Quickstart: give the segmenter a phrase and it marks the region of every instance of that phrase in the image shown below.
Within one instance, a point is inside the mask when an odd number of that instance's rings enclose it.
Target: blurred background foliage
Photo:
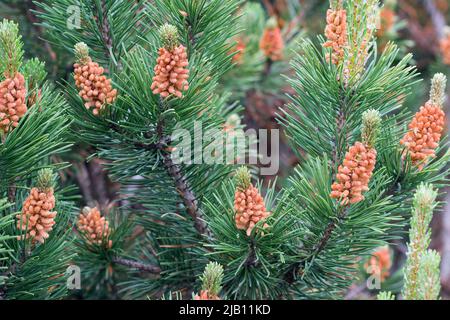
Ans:
[[[279,108],[286,103],[286,94],[292,93],[284,77],[292,73],[289,61],[298,48],[297,42],[305,37],[315,37],[324,33],[326,11],[330,5],[326,0],[262,0],[260,1],[244,1],[240,11],[240,25],[241,33],[230,41],[236,43],[233,59],[235,65],[225,76],[220,88],[227,97],[230,105],[238,103],[242,106],[241,120],[231,115],[228,123],[232,125],[242,121],[247,128],[264,129],[280,128],[275,119]],[[378,33],[378,49],[380,53],[389,41],[397,43],[404,54],[411,52],[416,66],[423,80],[416,84],[410,95],[406,97],[404,106],[415,112],[427,99],[429,78],[436,72],[441,72],[450,77],[450,65],[444,64],[443,55],[450,53],[441,51],[440,42],[445,36],[445,26],[450,24],[450,0],[384,0],[380,15],[380,23]],[[42,40],[46,38],[45,30],[39,23],[35,10],[38,10],[37,1],[27,0],[1,0],[0,5],[0,19],[6,18],[14,20],[19,23],[25,46],[26,58],[38,57],[42,61],[46,61],[46,68],[50,78],[59,83],[68,79],[73,70],[73,58],[52,43]],[[108,174],[103,168],[101,159],[94,158],[90,161],[86,161],[93,152],[89,147],[78,144],[61,159],[54,159],[55,162],[68,161],[73,165],[60,173],[60,180],[67,185],[77,184],[79,190],[78,205],[98,206],[107,211],[116,200],[120,186],[109,179]],[[406,247],[400,244],[391,248],[382,248],[374,254],[374,260],[361,262],[361,282],[353,284],[347,295],[348,299],[373,297],[375,293],[367,289],[366,282],[368,276],[365,272],[368,264],[379,262],[386,269],[382,289],[397,292],[401,289],[402,274],[399,268],[404,263]],[[442,298],[450,298],[450,209],[447,205],[432,221],[433,237],[431,247],[441,252],[442,258],[441,272],[442,282]],[[271,16],[275,18],[282,35],[284,44],[282,59],[276,61],[266,58],[260,49],[260,41],[267,23]],[[280,155],[281,168],[278,181],[281,185],[299,160],[286,144],[286,138],[281,134]],[[447,98],[446,112],[449,116],[449,104]],[[263,177],[267,184],[273,177]],[[448,190],[440,197],[443,201]]]

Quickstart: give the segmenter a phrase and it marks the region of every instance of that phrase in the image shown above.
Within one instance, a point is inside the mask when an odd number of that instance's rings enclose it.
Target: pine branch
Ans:
[[[150,143],[148,144],[137,142],[133,144],[136,148],[146,150],[161,151],[163,158],[163,164],[169,174],[175,183],[175,186],[189,215],[194,219],[194,226],[198,233],[210,237],[211,235],[206,223],[203,218],[203,215],[198,207],[198,202],[195,194],[189,184],[189,183],[182,173],[181,166],[175,164],[171,158],[171,154],[163,150],[168,147],[171,141],[171,137],[169,136],[162,135],[163,131],[163,121],[159,121],[157,125],[157,133],[160,138],[157,143]],[[120,127],[119,127],[111,123],[110,127],[117,132],[123,132]]]
[[[102,16],[103,17],[100,29],[101,31],[102,38],[107,49],[106,52],[106,56],[109,60],[112,49],[112,39],[110,33],[110,27],[107,15],[106,0],[102,0],[101,4]]]
[[[7,194],[8,201],[12,203],[15,202],[16,192],[16,185],[13,181],[8,187],[8,196]]]
[[[346,207],[338,214],[337,221],[330,221],[330,222],[327,226],[321,239],[318,243],[314,253],[314,256],[320,253],[326,246],[333,232],[337,226],[337,224],[343,220],[346,216],[348,211],[348,207]]]
[[[255,240],[252,238],[250,243],[249,246],[249,250],[247,258],[244,264],[245,265],[249,267],[254,267],[257,265],[256,250],[255,252],[256,248]]]
[[[161,270],[160,267],[152,265],[146,264],[140,262],[127,259],[118,257],[116,257],[112,259],[114,263],[118,264],[143,271],[155,274],[160,274]]]
[[[168,173],[172,178],[175,183],[176,188],[183,201],[184,206],[185,206],[188,213],[194,220],[194,226],[198,233],[202,235],[211,236],[210,232],[204,219],[203,220],[203,215],[199,209],[198,202],[194,193],[189,183],[185,177],[182,173],[181,166],[174,163],[171,157],[170,153],[164,152],[163,155],[163,163]]]

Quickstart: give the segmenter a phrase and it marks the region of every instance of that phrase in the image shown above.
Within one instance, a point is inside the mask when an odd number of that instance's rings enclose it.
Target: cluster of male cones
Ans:
[[[408,131],[400,142],[406,148],[404,156],[409,155],[414,166],[421,170],[431,158],[435,157],[436,148],[438,147],[445,124],[445,112],[441,109],[445,99],[446,77],[441,73],[436,73],[432,80],[430,95],[430,99],[420,109],[415,115],[408,127]]]
[[[22,52],[23,43],[18,32],[18,25],[11,21],[4,19],[0,24],[0,54],[1,64],[5,66],[2,70],[4,79],[0,83],[0,133],[7,133],[18,126],[20,119],[27,113],[26,97],[27,93],[25,77],[19,71],[22,61],[23,50]]]
[[[351,146],[346,154],[342,164],[338,168],[338,172],[336,176],[336,180],[331,187],[332,191],[330,197],[340,200],[341,205],[348,205],[362,201],[364,197],[362,193],[368,190],[368,185],[375,166],[376,158],[377,153],[374,146],[379,124],[381,120],[378,113],[372,109],[363,113],[362,142],[357,142]],[[434,157],[445,125],[445,112],[441,109],[445,99],[446,77],[441,73],[436,73],[431,82],[430,99],[414,116],[408,127],[408,131],[400,141],[400,145],[405,147],[403,158],[410,157],[412,165],[422,170],[429,160]]]
[[[24,201],[21,214],[17,215],[17,227],[19,230],[26,231],[24,235],[19,237],[19,239],[32,239],[33,243],[38,242],[43,243],[49,236],[49,232],[52,230],[55,223],[56,211],[52,211],[55,207],[55,199],[53,187],[53,173],[51,169],[44,169],[38,172],[37,184],[36,187],[32,188],[29,195]]]
[[[77,224],[78,231],[85,237],[88,243],[98,245],[104,245],[108,248],[111,248],[112,244],[112,240],[109,239],[111,232],[109,225],[109,223],[104,216],[103,217],[97,207],[92,208],[88,207],[84,207],[79,217]]]
[[[336,176],[336,180],[331,187],[332,191],[330,197],[340,200],[341,205],[347,205],[356,203],[364,200],[363,192],[367,191],[369,182],[375,167],[376,157],[377,153],[374,147],[375,140],[378,132],[378,128],[381,121],[378,111],[372,110],[367,110],[363,115],[362,142],[357,141],[353,146],[351,146],[346,154],[342,164],[338,168],[338,172]]]
[[[384,246],[376,249],[372,254],[364,266],[367,272],[368,273],[379,278],[382,283],[390,274],[390,269],[392,265],[391,253],[388,246]]]
[[[278,25],[277,19],[275,17],[271,17],[268,21],[266,27],[260,40],[259,46],[263,53],[266,57],[273,61],[278,61],[283,58],[284,42],[282,37],[280,28]]]
[[[17,72],[11,77],[5,75],[6,79],[0,82],[0,131],[7,132],[18,126],[20,119],[24,116],[27,111],[27,107],[25,102],[26,96],[25,78],[21,73]]]
[[[346,10],[339,7],[334,9],[330,8],[327,12],[326,21],[325,35],[328,40],[322,45],[326,48],[332,48],[331,56],[331,60],[333,64],[338,65],[344,58],[345,47],[347,44],[347,15]]]
[[[160,30],[160,34],[163,45],[159,50],[156,66],[154,68],[154,73],[155,73],[151,87],[153,94],[159,94],[161,97],[166,98],[172,95],[181,98],[184,94],[181,92],[188,90],[189,86],[188,81],[189,75],[189,71],[187,68],[189,64],[186,49],[184,46],[178,43],[178,32],[175,26],[164,24]]]
[[[236,187],[234,204],[235,214],[235,222],[238,229],[246,231],[247,236],[250,236],[252,231],[257,223],[262,220],[264,220],[271,214],[266,209],[263,197],[261,195],[258,189],[252,185],[249,171],[246,167],[242,167],[237,170],[235,177]],[[264,229],[268,224],[264,224]]]
[[[117,95],[117,90],[112,88],[111,80],[104,75],[104,68],[97,63],[92,61],[91,57],[89,55],[89,49],[86,44],[81,42],[75,45],[76,62],[74,65],[74,73],[75,85],[79,90],[79,94],[85,102],[85,107],[88,109],[92,108],[93,115],[98,115],[99,113],[105,106],[114,102]]]

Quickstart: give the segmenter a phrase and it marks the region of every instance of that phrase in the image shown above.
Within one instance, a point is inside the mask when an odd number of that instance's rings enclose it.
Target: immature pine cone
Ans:
[[[27,111],[27,107],[25,103],[26,94],[25,81],[23,75],[17,72],[13,78],[7,78],[0,83],[0,131],[7,132],[18,126],[19,120],[24,116]]]
[[[159,56],[157,59],[157,63],[154,69],[155,75],[152,82],[151,89],[154,94],[159,94],[164,98],[170,95],[174,95],[180,98],[182,97],[182,91],[186,91],[189,87],[188,83],[189,71],[186,67],[188,66],[188,62],[186,50],[184,46],[180,45],[171,50],[169,50],[163,47],[159,49]]]
[[[250,177],[246,169],[240,169],[236,175],[237,179],[244,182],[242,183],[238,182],[235,194],[235,198],[234,205],[236,213],[235,217],[235,221],[237,228],[246,231],[247,236],[250,236],[253,229],[258,222],[267,218],[271,214],[266,209],[263,197],[262,197],[257,188],[250,183]],[[239,175],[243,176],[248,174],[248,176],[240,179]],[[266,223],[263,228],[268,226]]]
[[[272,17],[268,22],[261,39],[259,44],[260,48],[266,57],[273,61],[278,61],[283,58],[284,42],[282,37],[280,28],[278,26],[277,21]]]
[[[360,142],[356,142],[353,146],[351,146],[346,154],[342,165],[338,166],[338,173],[336,176],[337,181],[332,184],[331,188],[332,190],[331,197],[337,199],[341,199],[341,204],[346,205],[356,203],[364,199],[362,192],[368,190],[368,184],[375,166],[376,157],[377,153],[375,149],[367,146]]]
[[[75,47],[75,51],[77,58],[77,63],[74,64],[74,76],[76,87],[80,90],[79,94],[85,102],[85,107],[88,109],[93,108],[92,113],[97,116],[102,108],[103,109],[107,104],[113,103],[117,95],[117,90],[112,88],[111,81],[104,74],[104,68],[99,66],[99,64],[95,62],[89,57],[88,48],[85,43],[78,43]]]
[[[331,59],[332,63],[336,65],[342,61],[344,57],[344,49],[347,44],[347,35],[346,10],[342,9],[333,10],[328,8],[326,20],[327,24],[325,30],[325,34],[327,41],[322,45],[326,48],[332,48]]]
[[[445,112],[438,106],[433,105],[428,101],[415,115],[408,127],[409,131],[404,136],[400,143],[406,147],[411,159],[413,165],[417,166],[420,171],[427,162],[429,158],[435,157],[435,150],[438,146],[445,123]]]
[[[83,234],[88,240],[89,244],[96,244],[100,245],[105,244],[109,249],[112,245],[112,241],[108,239],[111,232],[109,226],[109,222],[103,217],[101,215],[100,211],[95,207],[93,208],[85,207],[79,217],[77,225],[79,232]]]
[[[55,223],[54,219],[57,213],[56,211],[52,211],[55,207],[55,198],[52,184],[53,174],[51,169],[43,169],[38,174],[37,187],[32,188],[29,195],[23,204],[22,213],[16,216],[17,220],[17,228],[26,231],[25,239],[32,238],[33,243],[38,242],[43,243],[49,237],[49,233]],[[19,237],[19,239],[23,239],[23,237]]]
[[[446,79],[444,75],[438,73],[433,77],[430,96],[430,100],[416,113],[408,127],[409,131],[404,136],[400,143],[406,147],[406,151],[410,156],[413,165],[417,166],[421,171],[429,159],[435,157],[435,150],[438,146],[445,124],[445,114],[441,107],[445,96],[445,87]]]
[[[376,250],[365,264],[365,268],[369,273],[378,277],[383,281],[390,275],[390,269],[392,265],[391,257],[389,247],[385,246],[386,247],[381,247]]]

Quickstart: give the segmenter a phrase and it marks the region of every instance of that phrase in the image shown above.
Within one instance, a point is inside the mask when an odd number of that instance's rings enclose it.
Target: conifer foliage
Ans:
[[[73,74],[61,84],[64,97],[43,80],[43,64],[35,60],[23,61],[22,43],[15,22],[3,21],[0,25],[0,277],[0,298],[62,298],[70,294],[86,299],[142,299],[179,298],[199,300],[239,299],[282,299],[341,298],[357,276],[358,262],[394,239],[401,239],[404,226],[411,224],[403,299],[437,299],[439,295],[439,254],[428,250],[430,221],[437,190],[447,184],[449,154],[443,138],[446,77],[438,72],[431,81],[430,100],[413,116],[402,104],[419,79],[409,55],[399,58],[399,49],[391,42],[379,56],[375,36],[380,4],[377,0],[332,0],[324,21],[324,34],[314,39],[303,39],[296,44],[288,84],[292,89],[288,103],[278,111],[277,119],[301,163],[278,189],[275,181],[264,187],[255,177],[255,169],[215,157],[224,150],[213,141],[216,134],[240,131],[238,109],[223,88],[235,65],[244,64],[249,47],[257,48],[266,77],[289,55],[285,46],[292,47],[275,16],[260,22],[260,40],[246,43],[245,30],[239,30],[240,8],[245,8],[246,19],[251,20],[248,9],[257,7],[238,0],[100,0],[55,0],[39,2],[37,14],[49,40],[65,49],[73,58]],[[101,207],[72,208],[54,173],[65,165],[53,163],[48,157],[69,150],[68,137],[95,150],[86,160],[99,158],[111,179],[121,185],[117,202]],[[80,269],[82,290],[69,293],[64,272],[71,263]],[[79,25],[68,25],[67,7],[76,5]],[[213,133],[198,140],[198,124]],[[378,298],[388,300],[396,297],[391,292],[381,292]],[[194,138],[181,147],[184,135]]]
[[[44,64],[36,59],[23,61],[23,44],[17,23],[3,19],[0,23],[0,67],[1,71],[0,128],[0,299],[52,299],[64,297],[68,294],[65,273],[74,254],[70,250],[71,235],[68,226],[71,207],[64,199],[64,192],[59,188],[54,173],[61,165],[52,163],[49,156],[67,151],[70,145],[66,136],[70,122],[67,116],[67,105],[62,96],[45,79]]]

